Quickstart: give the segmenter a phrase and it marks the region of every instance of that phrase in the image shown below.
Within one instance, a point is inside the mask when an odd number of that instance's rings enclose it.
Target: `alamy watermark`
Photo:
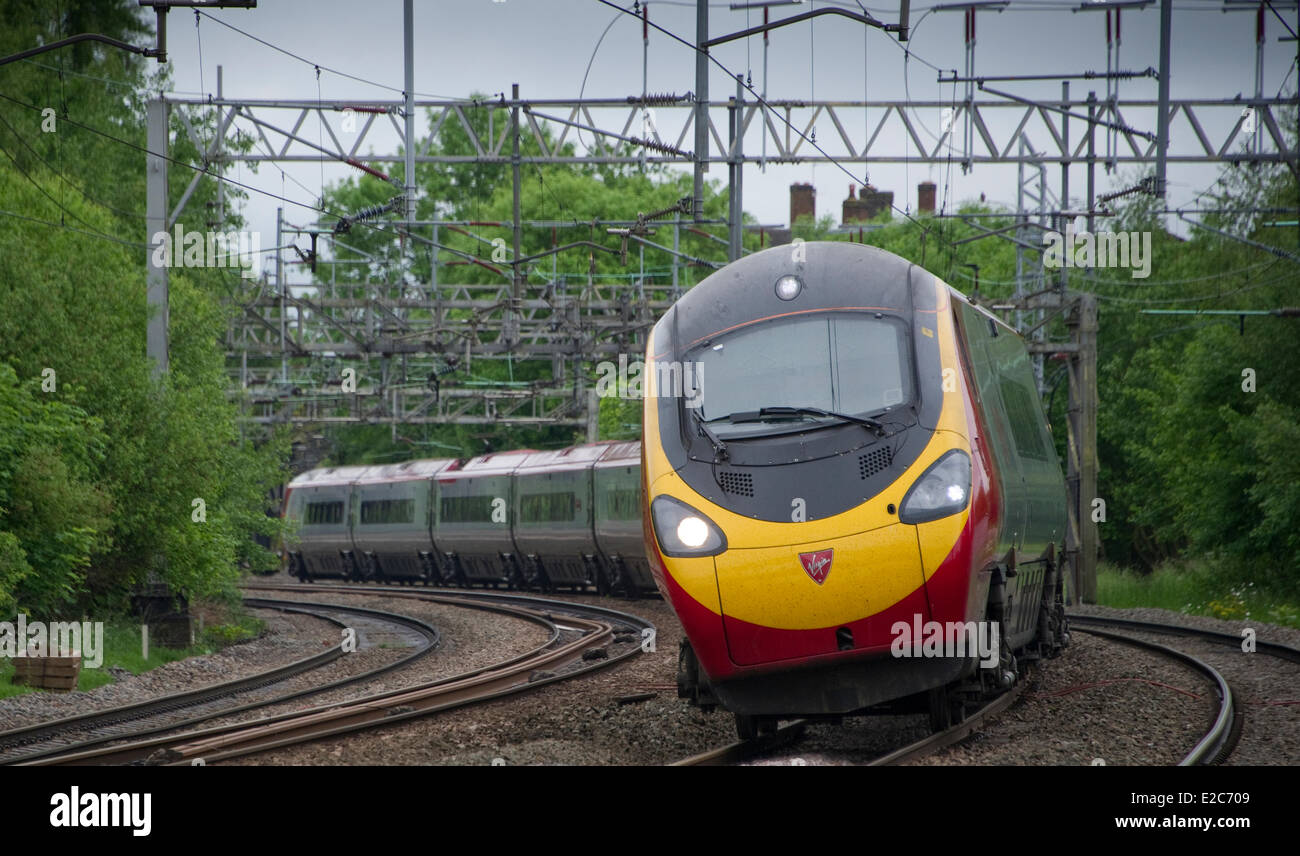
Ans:
[[[645,362],[639,358],[631,359],[628,354],[619,354],[618,362],[604,361],[597,364],[596,394],[600,397],[616,397],[628,399],[639,399],[644,397],[649,377]],[[696,361],[678,361],[654,360],[652,363],[657,397],[685,398],[686,407],[695,408],[700,407],[703,376],[703,364]]]
[[[1000,652],[1000,632],[998,623],[985,621],[953,622],[922,621],[922,615],[915,614],[911,623],[897,620],[891,627],[893,638],[890,648],[892,656],[899,658],[955,658],[978,657],[981,668],[992,668],[998,665]]]
[[[1046,231],[1043,236],[1044,243],[1043,266],[1050,268],[1076,268],[1131,267],[1131,278],[1148,278],[1151,271],[1151,231],[1076,233],[1071,225],[1067,225],[1065,233]]]
[[[82,655],[84,668],[98,668],[102,665],[104,649],[104,622],[56,622],[28,621],[26,614],[18,614],[16,622],[0,621],[0,656],[11,659],[28,656],[36,657]]]
[[[187,231],[178,222],[174,228],[174,234],[163,231],[155,232],[150,241],[153,266],[161,268],[242,268],[241,277],[254,279],[257,275],[255,260],[260,251],[260,237],[258,232],[211,232]]]
[[[151,831],[151,793],[124,792],[120,793],[81,792],[79,786],[73,785],[67,793],[59,792],[52,795],[50,799],[51,812],[49,818],[50,827],[59,828],[130,828],[134,837],[148,837]]]

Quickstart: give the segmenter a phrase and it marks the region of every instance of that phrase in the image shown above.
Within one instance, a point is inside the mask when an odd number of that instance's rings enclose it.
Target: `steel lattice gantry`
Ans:
[[[643,332],[676,295],[631,282],[529,283],[513,291],[506,272],[499,286],[373,283],[342,296],[285,285],[280,264],[278,280],[249,303],[227,344],[254,399],[265,403],[252,415],[259,420],[325,420],[330,405],[347,402],[351,419],[392,421],[581,419],[585,381],[573,367],[599,357],[637,350]],[[1008,94],[970,101],[770,101],[766,106],[744,101],[742,90],[735,99],[710,105],[704,164],[946,162],[1034,165],[1154,163],[1156,100],[1067,99],[1031,103]],[[519,136],[534,141],[540,154],[520,155],[519,163],[695,163],[694,153],[680,149],[692,137],[695,109],[691,98],[670,95],[619,99],[411,101],[430,120],[413,147],[415,163],[513,163],[514,123],[501,119],[517,109]],[[238,100],[221,98],[166,101],[204,160],[166,222],[168,228],[178,221],[198,180],[237,163],[338,161],[386,179],[380,168],[405,161],[404,154],[362,154],[384,137],[404,139],[406,101]],[[1287,149],[1278,118],[1288,99],[1170,100],[1168,162],[1284,162],[1294,170],[1298,154]],[[447,389],[435,401],[419,376],[412,380],[410,360],[425,355],[435,362],[449,353],[466,362],[476,358],[553,359],[556,370],[552,387],[478,393],[479,406],[467,406]],[[330,394],[332,376],[295,383],[285,368],[289,357],[379,358],[380,370],[361,373],[354,395]],[[1111,131],[1122,143],[1104,159],[1093,155],[1096,131]],[[279,354],[282,368],[277,379],[242,366]],[[445,142],[451,130],[473,147],[473,154],[445,154]],[[973,128],[971,151],[958,151],[954,133],[964,122]],[[586,151],[566,152],[581,127],[589,133]],[[922,140],[921,123],[945,129],[938,139]],[[233,136],[252,141],[251,148],[231,145]],[[740,133],[718,132],[739,125]]]
[[[1107,160],[1112,164],[1147,164],[1155,161],[1158,102],[1152,99],[1106,101],[1091,98],[1029,101],[1007,93],[1006,97],[971,101],[768,101],[766,107],[750,101],[742,103],[743,148],[739,152],[725,129],[734,100],[710,105],[706,163],[825,163],[829,162],[1002,164],[1080,162],[1087,158],[1088,132],[1069,145],[1062,125],[1068,121],[1101,129],[1114,127],[1122,143]],[[496,110],[522,108],[522,133],[534,140],[543,154],[523,157],[525,163],[693,163],[693,153],[682,149],[693,136],[694,109],[688,97],[642,99],[415,101],[416,111],[428,111],[432,122],[415,143],[416,163],[510,162],[510,124],[493,119]],[[215,100],[174,100],[190,138],[214,163],[319,161],[323,158],[349,163],[400,164],[403,154],[364,154],[365,146],[387,125],[402,139],[402,101]],[[1295,166],[1300,153],[1287,147],[1278,113],[1295,102],[1282,98],[1170,99],[1169,163],[1282,162]],[[453,156],[440,151],[445,131],[464,132],[475,153]],[[239,130],[255,138],[256,146],[248,153],[225,150],[222,140]],[[187,117],[195,108],[214,112],[217,134],[212,138]],[[580,127],[595,137],[586,151],[566,155],[560,149],[575,140]],[[954,139],[954,130],[969,119],[975,130],[969,152]],[[645,139],[667,150],[627,151],[626,142]],[[324,143],[309,139],[303,128],[319,125]],[[1017,149],[1022,137],[1032,140],[1035,151],[1025,154]],[[943,131],[936,140],[927,129],[932,125]],[[1249,144],[1246,150],[1232,151],[1238,141]]]

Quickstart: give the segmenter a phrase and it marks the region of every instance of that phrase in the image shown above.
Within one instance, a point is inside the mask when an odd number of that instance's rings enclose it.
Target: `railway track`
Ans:
[[[523,595],[476,592],[437,594],[362,586],[336,586],[330,590],[411,599],[513,615],[550,629],[549,640],[531,650],[489,666],[403,689],[376,694],[357,699],[254,720],[77,751],[59,753],[20,762],[35,765],[118,764],[182,765],[205,764],[401,721],[508,696],[580,675],[624,660],[640,651],[645,631],[655,632],[652,624],[638,617],[600,606],[555,601]],[[320,593],[319,588],[286,584],[248,586],[252,589]]]
[[[1240,693],[1234,692],[1232,681],[1224,673],[1242,667],[1231,660],[1222,661],[1225,668],[1218,668],[1204,661],[1208,655],[1195,656],[1179,651],[1177,657],[1195,661],[1215,673],[1216,694],[1219,699],[1219,711],[1214,718],[1214,724],[1203,740],[1183,759],[1182,764],[1224,763],[1232,753],[1246,726],[1247,708],[1240,703]],[[1148,647],[1165,647],[1149,641],[1139,639],[1129,634],[1146,634],[1194,639],[1215,648],[1227,648],[1242,656],[1243,636],[1180,625],[1114,617],[1070,614],[1071,626],[1076,629]],[[1254,638],[1254,652],[1300,666],[1300,649],[1287,645]],[[1225,723],[1224,696],[1231,693],[1231,718]],[[1213,659],[1220,660],[1227,652],[1214,651]],[[1101,626],[1123,633],[1100,631]]]
[[[1242,640],[1240,636],[1188,627],[1127,619],[1075,615],[1070,614],[1071,629],[1155,652],[1189,666],[1200,674],[1213,689],[1215,704],[1208,726],[1195,744],[1179,762],[1180,766],[1219,764],[1229,757],[1241,732],[1243,713],[1230,684],[1221,671],[1200,658],[1164,645],[1135,637],[1130,633],[1150,633],[1194,638],[1239,649]],[[968,737],[990,718],[1014,705],[1025,684],[1022,680],[1013,690],[991,701],[954,726],[870,760],[865,766],[897,765],[929,755]],[[751,740],[742,740],[675,762],[672,766],[702,766],[740,763],[795,744],[804,735],[808,722],[798,720],[782,726],[774,733]],[[1258,651],[1300,665],[1300,649],[1261,640],[1255,642]]]
[[[256,674],[187,691],[0,732],[0,765],[31,762],[73,752],[84,752],[113,741],[141,738],[180,728],[191,728],[216,718],[287,702],[366,681],[409,664],[433,650],[441,640],[437,629],[417,619],[378,610],[334,604],[319,604],[261,598],[244,598],[245,606],[311,616],[357,632],[364,648],[368,637],[404,642],[411,650],[394,661],[316,686],[243,703],[228,703],[231,698],[260,691],[327,665],[346,655],[341,643],[318,653]],[[347,622],[336,616],[348,616]]]
[[[1221,672],[1199,658],[1172,648],[1125,634],[1100,630],[1095,627],[1087,628],[1072,625],[1072,630],[1156,652],[1189,666],[1203,676],[1213,687],[1217,702],[1217,708],[1212,716],[1210,726],[1192,749],[1179,762],[1178,766],[1197,766],[1221,763],[1231,752],[1240,728],[1236,702],[1231,688]]]
[[[961,722],[866,762],[863,766],[893,766],[915,758],[922,757],[965,739],[990,717],[1008,708],[1017,700],[1025,685],[1023,680],[1013,688],[968,714]],[[808,724],[805,720],[796,720],[780,727],[774,733],[749,740],[742,740],[675,762],[670,766],[718,766],[742,762],[794,743],[802,736]]]

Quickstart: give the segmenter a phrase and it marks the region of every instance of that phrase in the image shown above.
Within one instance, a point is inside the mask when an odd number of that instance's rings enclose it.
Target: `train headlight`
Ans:
[[[900,506],[899,518],[902,523],[915,524],[936,520],[959,512],[966,508],[969,499],[971,483],[971,468],[969,454],[954,448],[942,456],[929,467],[907,492]]]
[[[776,295],[783,301],[788,301],[792,300],[798,296],[802,290],[803,284],[799,277],[792,275],[784,275],[777,280],[775,286]]]
[[[651,503],[651,514],[657,540],[663,553],[668,556],[679,557],[693,557],[713,555],[726,550],[726,539],[720,529],[704,515],[677,499],[661,494]]]

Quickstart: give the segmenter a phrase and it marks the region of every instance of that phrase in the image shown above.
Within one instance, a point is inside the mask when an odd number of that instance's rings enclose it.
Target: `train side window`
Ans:
[[[1000,415],[1001,411],[997,387],[997,372],[986,344],[991,338],[991,323],[985,323],[986,319],[975,309],[964,303],[959,303],[963,331],[966,335],[968,355],[974,373],[978,395],[985,411],[986,418],[1002,422]]]
[[[608,516],[612,519],[623,520],[640,519],[639,489],[633,488],[631,489],[610,489],[606,494]]]
[[[1056,453],[1046,430],[1046,421],[1029,357],[1024,345],[1014,338],[1004,336],[1002,342],[990,348],[994,356],[999,386],[1005,406],[1011,419],[1012,436],[1020,456],[1040,461],[1050,460]]]
[[[469,523],[473,522],[491,523],[493,496],[481,495],[483,496],[442,496],[440,503],[440,521],[444,523]]]
[[[576,506],[575,495],[571,492],[532,494],[522,496],[520,502],[520,520],[525,523],[570,521],[574,519]]]
[[[360,523],[364,525],[385,524],[405,524],[414,522],[414,499],[386,499],[380,500],[362,501],[360,509]]]
[[[307,504],[305,525],[336,525],[343,523],[344,509],[344,503],[340,501],[332,502],[316,502]]]
[[[1018,453],[1023,457],[1039,460],[1047,460],[1047,450],[1042,446],[1037,426],[1042,420],[1040,409],[1028,389],[1011,377],[1004,375],[999,378],[1000,391],[1010,419],[1013,437]]]

